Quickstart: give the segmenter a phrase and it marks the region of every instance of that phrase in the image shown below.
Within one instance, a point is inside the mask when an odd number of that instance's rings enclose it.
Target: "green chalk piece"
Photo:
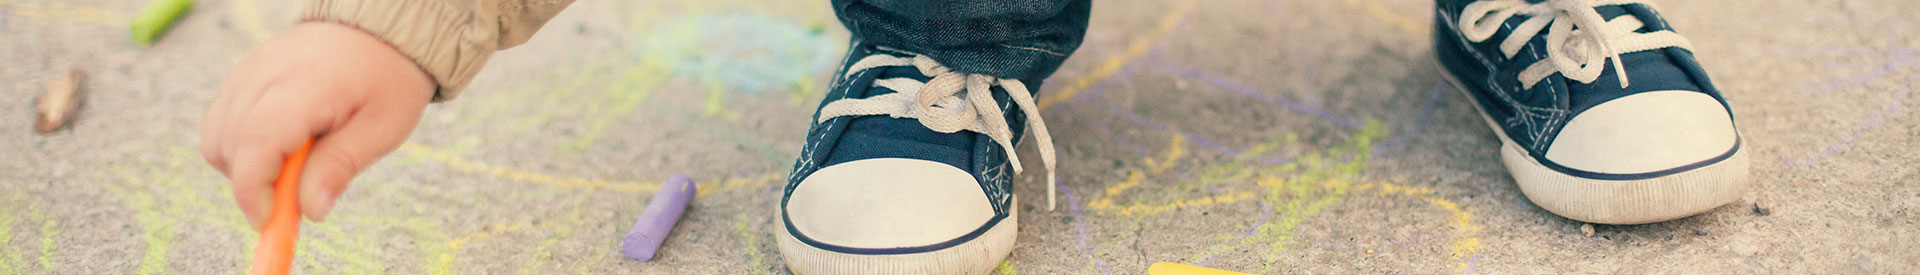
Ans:
[[[154,0],[141,9],[130,24],[132,38],[135,43],[142,46],[150,46],[159,36],[164,33],[194,5],[195,0]]]

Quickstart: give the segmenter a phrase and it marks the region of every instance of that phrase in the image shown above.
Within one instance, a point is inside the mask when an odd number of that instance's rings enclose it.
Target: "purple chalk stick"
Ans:
[[[684,175],[675,174],[666,181],[655,195],[625,238],[622,245],[623,252],[627,257],[641,261],[648,261],[653,257],[686,209],[697,191],[692,180]]]

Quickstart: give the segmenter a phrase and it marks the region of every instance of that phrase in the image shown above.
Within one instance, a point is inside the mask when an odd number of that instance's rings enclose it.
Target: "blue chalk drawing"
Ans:
[[[805,79],[834,65],[846,43],[824,34],[816,28],[809,30],[802,23],[786,19],[747,14],[729,13],[683,16],[653,27],[633,43],[633,50],[648,61],[674,64],[678,75],[697,79],[715,88],[750,94],[757,94],[770,88],[805,84]]]

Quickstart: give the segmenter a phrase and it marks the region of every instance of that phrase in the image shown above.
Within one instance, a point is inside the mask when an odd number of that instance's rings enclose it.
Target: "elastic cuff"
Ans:
[[[386,41],[411,58],[425,71],[432,75],[438,85],[432,102],[441,102],[455,98],[496,50],[497,22],[476,19],[473,12],[452,6],[444,1],[398,0],[315,0],[302,14],[301,21],[328,21],[359,27]]]

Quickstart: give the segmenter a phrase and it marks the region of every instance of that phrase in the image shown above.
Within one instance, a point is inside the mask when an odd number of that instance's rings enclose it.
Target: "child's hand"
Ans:
[[[235,199],[255,229],[260,229],[270,210],[272,184],[285,157],[310,138],[317,138],[301,179],[300,202],[303,215],[314,221],[322,221],[348,183],[358,172],[397,148],[408,137],[436,90],[435,82],[408,57],[371,34],[346,25],[320,22],[299,23],[251,50],[231,71],[203,120],[201,152],[207,161],[231,180]]]

